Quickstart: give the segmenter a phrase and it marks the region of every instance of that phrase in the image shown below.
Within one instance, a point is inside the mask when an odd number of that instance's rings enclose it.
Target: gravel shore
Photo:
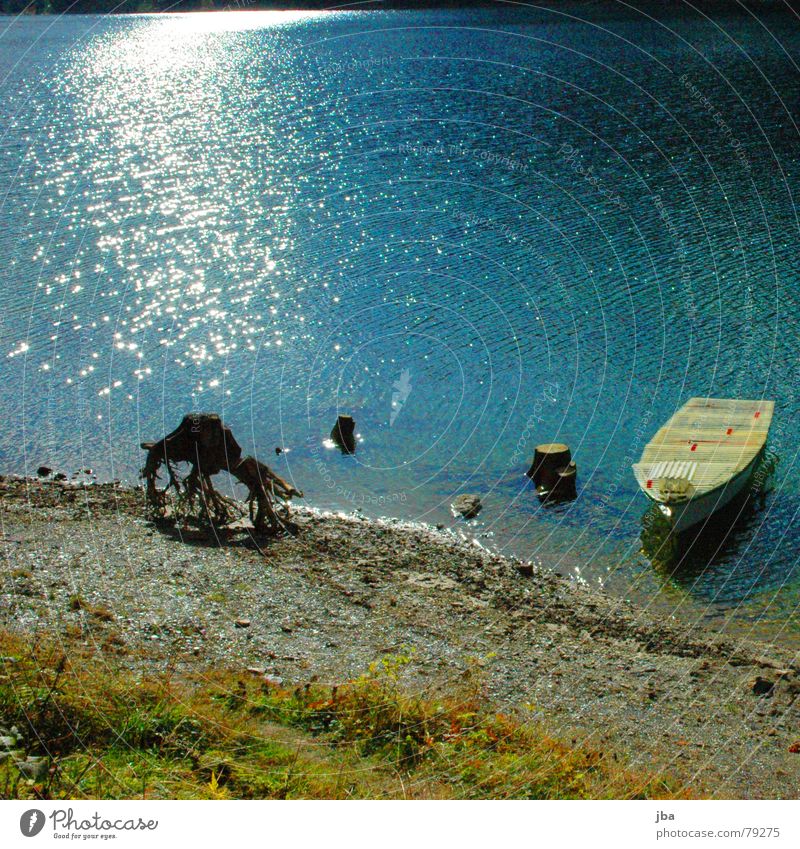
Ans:
[[[774,646],[721,638],[675,620],[658,621],[624,602],[516,560],[501,557],[429,528],[292,508],[299,534],[255,545],[246,534],[225,541],[158,528],[146,520],[142,491],[113,484],[83,484],[7,478],[0,481],[0,528],[4,555],[0,591],[2,627],[25,634],[56,633],[151,675],[158,671],[221,667],[248,669],[290,682],[347,680],[384,654],[415,652],[408,686],[429,689],[452,686],[476,662],[482,665],[490,702],[503,710],[521,709],[545,720],[554,732],[621,752],[635,768],[665,769],[698,792],[725,798],[797,798],[800,791],[800,709],[800,667],[795,657]]]

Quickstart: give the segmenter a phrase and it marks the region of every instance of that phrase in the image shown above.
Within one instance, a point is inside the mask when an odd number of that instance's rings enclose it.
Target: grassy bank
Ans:
[[[0,794],[4,798],[601,798],[673,798],[677,788],[661,777],[630,772],[611,755],[550,737],[542,727],[490,711],[481,693],[479,666],[464,680],[463,691],[429,699],[407,694],[400,683],[407,657],[384,658],[356,680],[334,689],[310,683],[290,688],[255,673],[238,674],[217,672],[181,679],[139,680],[92,657],[65,654],[61,648],[43,644],[33,648],[18,637],[6,634],[0,640],[0,724],[18,738],[17,751],[0,762]],[[34,763],[43,755],[39,776],[24,765]]]

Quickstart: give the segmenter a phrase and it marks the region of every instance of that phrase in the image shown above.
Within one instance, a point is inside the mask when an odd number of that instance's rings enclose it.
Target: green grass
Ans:
[[[335,689],[309,683],[293,688],[276,687],[257,677],[221,672],[141,681],[103,659],[74,655],[69,659],[60,648],[42,645],[31,647],[12,635],[0,635],[0,654],[18,659],[0,664],[0,725],[19,727],[29,755],[46,755],[51,765],[48,777],[39,783],[23,778],[11,758],[0,763],[0,798],[189,798],[196,799],[233,798],[676,798],[676,785],[663,777],[626,770],[613,754],[566,743],[550,736],[541,725],[493,712],[484,702],[476,671],[464,684],[463,691],[433,698],[409,694],[400,683],[409,657],[384,658],[361,677]]]

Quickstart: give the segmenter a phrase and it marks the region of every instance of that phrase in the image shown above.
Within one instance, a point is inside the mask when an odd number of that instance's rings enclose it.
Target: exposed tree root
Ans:
[[[264,464],[251,457],[242,458],[240,446],[217,414],[196,413],[185,416],[177,429],[159,441],[142,443],[142,448],[148,452],[142,475],[146,482],[147,499],[155,515],[164,518],[168,512],[168,493],[172,488],[182,508],[190,515],[196,511],[201,522],[216,526],[226,525],[242,516],[243,511],[240,503],[220,493],[214,488],[211,477],[224,469],[248,488],[247,502],[251,519],[258,534],[275,534],[288,524],[288,502],[293,496],[302,497],[302,493]],[[158,487],[159,471],[162,465],[168,470],[168,481],[162,489]],[[181,463],[188,463],[192,466],[188,475],[181,477],[176,466]]]

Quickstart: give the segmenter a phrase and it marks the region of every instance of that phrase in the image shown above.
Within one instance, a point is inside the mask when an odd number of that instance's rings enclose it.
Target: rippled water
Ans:
[[[0,180],[4,277],[0,295],[2,356],[0,467],[28,474],[43,462],[134,480],[143,457],[137,443],[172,429],[188,409],[218,410],[246,447],[295,480],[313,504],[453,524],[447,505],[458,491],[482,493],[486,507],[474,527],[483,543],[538,560],[661,609],[783,641],[798,641],[797,462],[798,222],[793,193],[797,184],[800,29],[787,16],[669,17],[665,10],[610,15],[580,3],[554,12],[516,10],[338,13],[223,13],[194,15],[0,19]],[[771,445],[780,458],[773,491],[741,517],[727,537],[700,540],[681,569],[642,549],[644,501],[628,468],[657,427],[692,394],[776,399]],[[522,478],[537,441],[569,442],[579,466],[579,500],[544,510]],[[361,439],[356,457],[343,457],[322,445],[339,411],[356,416]]]

